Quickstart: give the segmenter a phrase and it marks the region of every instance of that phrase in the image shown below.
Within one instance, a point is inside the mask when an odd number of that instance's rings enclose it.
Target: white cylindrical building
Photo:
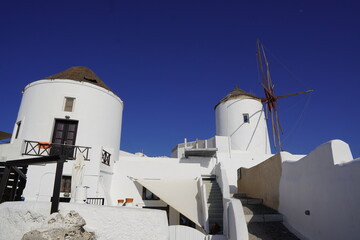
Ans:
[[[216,118],[216,135],[221,136],[229,136],[231,141],[231,149],[236,150],[247,151],[258,154],[271,154],[268,132],[265,116],[261,99],[242,90],[236,87],[215,106]]]
[[[52,142],[63,143],[67,141],[67,144],[74,145],[87,146],[100,145],[110,147],[118,150],[120,146],[120,139],[122,118],[123,104],[122,100],[108,88],[100,78],[95,75],[89,68],[83,67],[73,67],[65,71],[31,83],[26,86],[23,91],[23,95],[14,131],[13,138],[44,142]],[[62,131],[70,131],[70,126],[75,129],[71,136],[59,136],[67,133]],[[61,125],[55,129],[57,123]],[[57,130],[58,136],[54,136]],[[67,129],[61,130],[62,126]]]
[[[106,197],[106,188],[110,188],[111,176],[114,161],[118,160],[119,156],[123,106],[123,101],[113,92],[104,83],[93,71],[86,67],[79,66],[70,68],[62,72],[31,83],[24,88],[22,100],[13,133],[12,141],[24,141],[21,155],[25,158],[32,156],[42,156],[54,154],[64,154],[72,160],[79,154],[83,154],[86,161],[84,180],[84,184],[90,187],[88,196]],[[24,193],[26,198],[32,200],[46,200],[51,197],[55,164],[48,164],[42,168],[35,166],[30,166],[28,172],[28,180]],[[64,166],[64,182],[71,180],[73,161],[67,161]],[[65,194],[68,189],[61,189]],[[46,151],[48,146],[52,147]]]

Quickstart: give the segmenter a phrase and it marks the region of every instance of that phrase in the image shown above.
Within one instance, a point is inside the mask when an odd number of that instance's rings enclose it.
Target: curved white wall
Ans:
[[[231,140],[231,150],[238,150],[267,154],[271,153],[265,116],[262,103],[258,100],[246,98],[242,98],[227,101],[219,104],[216,108],[216,135],[221,136],[229,136]],[[244,120],[243,114],[249,114],[249,123],[245,123]]]
[[[333,140],[318,147],[308,155],[298,161],[294,160],[294,156],[286,152],[281,152],[282,166],[282,173],[280,184],[279,212],[285,216],[285,224],[293,230],[303,239],[329,240],[346,239],[360,239],[360,209],[359,205],[360,199],[360,193],[359,189],[360,181],[360,158],[354,160],[348,144],[340,140]],[[305,211],[309,211],[306,215]]]
[[[21,104],[16,122],[21,121],[21,126],[18,139],[51,142],[55,119],[65,119],[65,116],[69,116],[71,120],[78,120],[78,125],[76,141],[76,145],[83,146],[102,146],[118,150],[120,146],[120,141],[123,105],[122,100],[110,91],[92,84],[70,80],[63,80],[57,79],[53,80],[41,80],[31,83],[25,87]],[[64,111],[64,101],[65,97],[69,97],[76,98],[73,112],[68,112]],[[118,151],[113,151],[117,159]]]

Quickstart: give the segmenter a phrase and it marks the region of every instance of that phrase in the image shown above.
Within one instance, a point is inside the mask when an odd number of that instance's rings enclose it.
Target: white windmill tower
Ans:
[[[255,152],[259,154],[271,154],[266,121],[262,103],[260,98],[246,92],[237,87],[236,87],[215,106],[216,118],[216,135],[221,136],[229,136],[231,141],[231,150],[237,150]]]
[[[34,156],[42,156],[50,154],[58,154],[65,149],[69,160],[74,159],[80,152],[86,159],[86,166],[85,181],[90,187],[90,193],[100,192],[104,193],[104,189],[98,190],[99,180],[107,182],[109,186],[111,177],[107,172],[111,172],[113,162],[118,159],[120,143],[123,103],[121,99],[108,88],[105,84],[93,71],[86,67],[76,66],[62,72],[28,84],[23,91],[23,95],[15,127],[12,141],[24,141],[22,152],[23,157]],[[24,194],[28,199],[49,200],[52,186],[54,169],[47,165],[45,169],[30,165],[28,172],[29,180],[25,189]],[[71,168],[74,161],[68,161],[64,166],[64,175],[71,176]]]
[[[271,117],[271,122],[274,146],[278,147],[282,150],[281,138],[282,130],[277,113],[278,99],[286,97],[306,93],[314,91],[310,90],[279,96],[275,96],[274,91],[274,85],[271,78],[268,62],[265,53],[263,45],[257,40],[257,57],[262,80],[261,84],[264,88],[265,98],[257,97],[242,90],[237,87],[225,97],[215,106],[216,116],[216,135],[223,136],[229,136],[231,141],[231,149],[234,150],[248,151],[259,154],[271,154],[270,145],[266,120]],[[264,107],[262,103],[264,103],[266,111],[264,111]]]

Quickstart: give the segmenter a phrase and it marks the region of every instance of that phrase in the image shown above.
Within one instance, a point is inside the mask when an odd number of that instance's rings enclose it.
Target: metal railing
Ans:
[[[24,151],[21,155],[38,156],[45,156],[62,155],[67,157],[67,159],[71,160],[75,159],[78,153],[82,153],[85,159],[86,160],[90,160],[89,157],[89,150],[92,148],[90,147],[71,145],[61,144],[42,142],[25,140],[25,146]]]
[[[104,205],[104,198],[87,198],[86,201],[87,204],[98,205]]]
[[[102,163],[106,165],[110,166],[110,160],[111,154],[108,152],[104,150],[102,150]]]

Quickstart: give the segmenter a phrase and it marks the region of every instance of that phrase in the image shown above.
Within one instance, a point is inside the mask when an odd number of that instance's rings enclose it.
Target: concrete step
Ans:
[[[223,212],[223,208],[221,207],[211,207],[213,208],[208,208],[209,212],[209,214],[212,213],[222,213]]]
[[[252,198],[247,197],[245,193],[236,193],[233,197],[241,200],[246,221],[248,226],[249,236],[249,240],[298,240],[298,238],[293,234],[282,224],[283,216],[273,209],[264,205],[262,199]]]
[[[282,222],[283,220],[283,216],[280,214],[260,214],[256,215],[250,214],[245,214],[245,219],[247,223],[258,222],[266,223],[269,222]]]
[[[215,201],[216,202],[217,201],[222,202],[223,199],[222,196],[210,196],[207,198],[207,202],[211,202]]]
[[[279,240],[300,240],[292,233],[280,222],[268,222],[264,223],[258,222],[249,222],[248,225],[249,236],[249,240],[270,240],[274,239]]]
[[[209,209],[216,208],[223,208],[222,202],[208,202],[207,204]]]
[[[209,235],[207,236],[207,240],[227,240],[227,237],[224,235],[219,234],[217,235]]]
[[[254,198],[250,198],[246,197],[248,198],[240,198],[241,203],[244,205],[255,205],[262,204],[263,202],[263,200],[262,199]]]
[[[216,218],[222,219],[223,217],[223,212],[209,212],[209,218],[214,219],[218,219]]]
[[[258,204],[259,205],[250,204],[248,205],[243,206],[244,214],[251,214],[255,215],[262,214],[277,214],[279,213],[275,210],[271,208],[264,205]]]
[[[245,193],[234,193],[233,196],[233,198],[238,198],[236,199],[245,198],[247,197]]]

